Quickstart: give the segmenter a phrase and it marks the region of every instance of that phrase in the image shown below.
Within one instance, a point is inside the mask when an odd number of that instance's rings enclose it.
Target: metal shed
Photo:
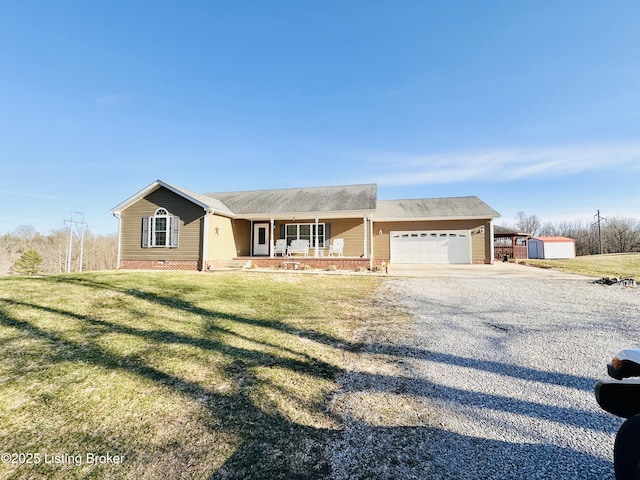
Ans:
[[[530,259],[561,259],[576,258],[576,251],[575,240],[567,237],[533,237],[529,239],[528,246],[528,254]]]

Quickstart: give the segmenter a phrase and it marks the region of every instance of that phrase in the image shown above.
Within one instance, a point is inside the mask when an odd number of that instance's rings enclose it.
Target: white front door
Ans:
[[[264,255],[269,255],[269,223],[254,223],[253,248],[253,255],[259,256]]]

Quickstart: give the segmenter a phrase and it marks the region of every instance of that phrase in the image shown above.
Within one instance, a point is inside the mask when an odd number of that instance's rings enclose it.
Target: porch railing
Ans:
[[[510,245],[506,246],[495,246],[494,249],[495,259],[498,261],[503,259],[505,255],[510,259],[516,259],[516,260],[528,258],[528,252],[526,246],[513,246]]]

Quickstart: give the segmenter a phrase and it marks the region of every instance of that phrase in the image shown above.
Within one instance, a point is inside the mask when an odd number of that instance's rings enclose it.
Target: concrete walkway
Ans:
[[[416,277],[451,278],[551,278],[579,279],[590,280],[593,278],[584,276],[514,263],[497,262],[492,265],[428,265],[406,264],[388,264],[388,276]]]

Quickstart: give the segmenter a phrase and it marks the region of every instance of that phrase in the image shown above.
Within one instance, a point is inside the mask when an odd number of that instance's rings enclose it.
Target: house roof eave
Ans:
[[[167,183],[161,180],[157,180],[141,190],[123,202],[112,208],[109,212],[113,215],[117,216],[136,202],[153,192],[159,188],[163,187],[202,208],[208,213],[217,213],[224,216],[232,217],[236,216],[228,208],[224,208],[222,203],[214,205],[215,199],[211,199],[211,202],[202,200],[202,195],[196,195],[181,188]]]
[[[407,217],[376,217],[374,214],[373,218],[373,222],[393,222],[416,221],[450,221],[473,220],[482,220],[489,221],[497,217],[490,217],[485,215],[479,216],[439,216],[421,217],[417,216]]]
[[[304,212],[268,213],[240,214],[236,215],[235,219],[256,220],[260,220],[271,219],[275,220],[312,219],[316,218],[323,219],[362,218],[365,216],[369,217],[376,210],[362,210],[358,211],[326,211]]]

